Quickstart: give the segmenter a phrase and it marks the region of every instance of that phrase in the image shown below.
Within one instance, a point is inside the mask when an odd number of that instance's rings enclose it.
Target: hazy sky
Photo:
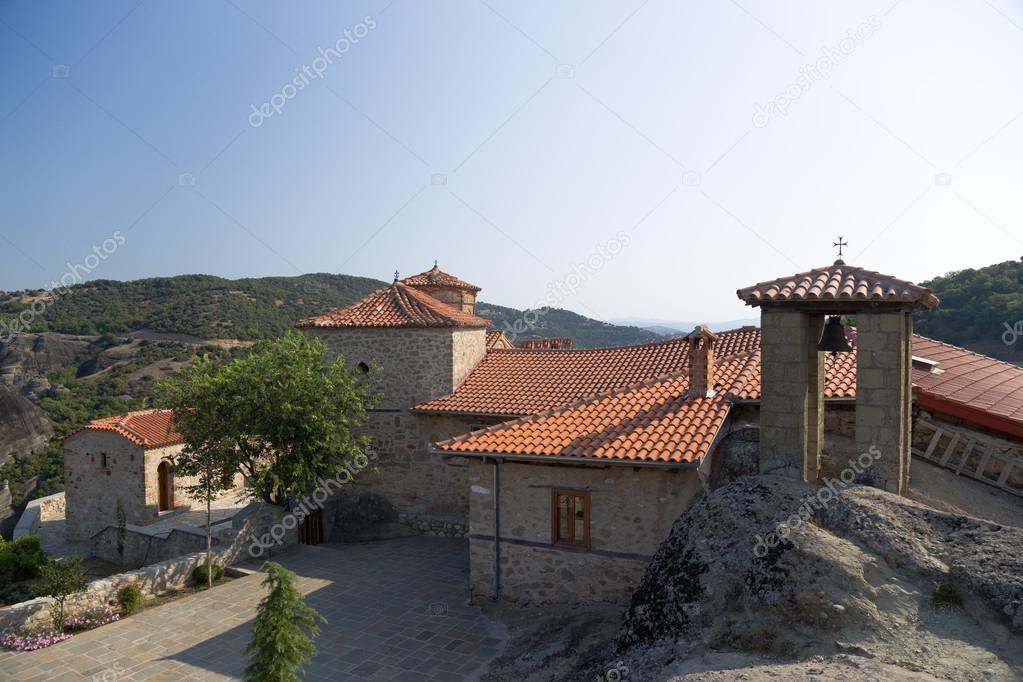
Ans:
[[[831,262],[836,234],[849,240],[846,261],[915,280],[1023,256],[1023,3],[1017,0],[910,0],[848,3],[763,0],[572,2],[491,0],[316,3],[239,0],[54,2],[0,0],[0,289],[39,288],[57,280],[73,265],[77,277],[122,279],[201,272],[231,277],[337,271],[380,278],[423,271],[433,263],[483,287],[483,300],[522,308],[546,299],[594,318],[637,316],[710,321],[749,316],[733,293],[737,287]]]

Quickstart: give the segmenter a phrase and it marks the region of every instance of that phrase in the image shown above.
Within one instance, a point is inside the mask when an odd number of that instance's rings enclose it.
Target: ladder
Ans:
[[[912,454],[943,467],[1013,494],[1023,497],[1023,445],[974,432],[954,425],[936,422],[927,417],[920,417],[914,425],[914,441],[920,443],[926,441],[928,446],[923,450],[915,447],[911,448]]]

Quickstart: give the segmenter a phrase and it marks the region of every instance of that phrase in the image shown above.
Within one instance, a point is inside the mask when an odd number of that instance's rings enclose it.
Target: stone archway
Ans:
[[[157,469],[158,509],[159,512],[167,511],[173,509],[174,505],[173,474],[170,465],[166,460],[159,464]]]

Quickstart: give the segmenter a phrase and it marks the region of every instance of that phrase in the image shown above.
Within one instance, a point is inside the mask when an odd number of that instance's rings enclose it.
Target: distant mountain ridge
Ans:
[[[706,324],[713,331],[726,331],[746,326],[759,326],[759,318],[746,318],[717,322],[680,321],[666,319],[627,317],[625,318],[615,318],[609,321],[617,325],[625,325],[638,327],[655,333],[662,336],[672,337],[687,334],[693,330],[698,324]]]
[[[108,334],[123,335],[144,333],[172,340],[179,334],[181,341],[228,339],[251,341],[279,336],[291,328],[298,319],[346,306],[388,283],[378,280],[347,275],[317,273],[291,277],[272,277],[231,280],[209,275],[185,275],[128,281],[96,280],[71,287],[69,294],[56,298],[43,314],[35,319],[30,331],[93,336]],[[660,339],[658,334],[632,326],[613,325],[560,309],[532,313],[482,302],[478,302],[478,314],[492,320],[493,327],[521,339],[549,336],[571,337],[576,347],[637,343]],[[12,318],[26,310],[41,292],[0,292],[0,320]]]

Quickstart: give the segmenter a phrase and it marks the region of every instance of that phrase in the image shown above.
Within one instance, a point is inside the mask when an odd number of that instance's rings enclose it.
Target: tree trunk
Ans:
[[[212,588],[213,581],[212,572],[212,547],[211,524],[211,491],[208,483],[207,487],[206,504],[207,525],[206,529],[207,541],[206,561],[207,573],[207,578],[208,588]]]

